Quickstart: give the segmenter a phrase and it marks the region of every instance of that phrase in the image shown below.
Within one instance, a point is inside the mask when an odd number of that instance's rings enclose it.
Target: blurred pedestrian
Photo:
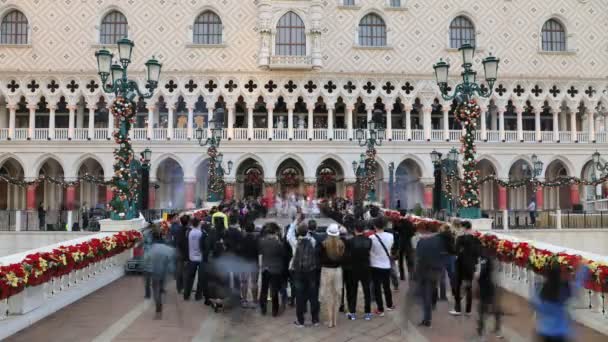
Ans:
[[[386,219],[382,216],[373,218],[372,223],[375,229],[375,233],[370,236],[372,243],[370,255],[370,262],[374,293],[375,300],[377,308],[375,314],[379,316],[384,316],[384,309],[383,292],[386,302],[386,309],[390,311],[394,310],[392,295],[390,287],[390,280],[392,264],[392,259],[390,253],[394,240],[393,234],[384,231],[386,223]]]
[[[419,238],[415,250],[416,254],[415,277],[417,284],[417,291],[421,298],[423,313],[423,318],[419,326],[431,327],[432,317],[432,311],[435,305],[437,296],[437,283],[443,268],[441,253],[443,246],[443,241],[430,225],[424,225],[421,230]]]
[[[354,237],[347,241],[346,247],[349,258],[351,269],[352,267],[350,280],[347,284],[347,294],[348,310],[347,319],[356,321],[357,296],[359,283],[361,284],[364,300],[364,320],[371,320],[371,302],[370,281],[371,277],[370,268],[370,253],[372,246],[372,241],[364,235],[364,226],[360,220],[355,226]]]
[[[449,313],[456,316],[462,314],[461,307],[461,291],[464,286],[466,304],[465,309],[465,314],[470,316],[472,307],[472,283],[475,269],[479,259],[481,249],[481,245],[478,239],[472,233],[472,227],[469,221],[462,222],[463,232],[456,240],[456,265],[454,287],[453,291],[455,301],[454,310],[451,310]]]
[[[502,338],[501,332],[501,319],[502,313],[498,296],[499,294],[494,277],[495,266],[495,257],[490,249],[487,248],[482,250],[480,262],[478,281],[479,297],[479,310],[478,327],[477,331],[480,339],[484,337],[485,318],[488,313],[493,313],[495,320],[494,329],[494,333],[497,338]]]
[[[258,252],[261,257],[260,265],[261,271],[261,288],[259,300],[260,309],[263,316],[267,314],[267,307],[268,293],[270,290],[272,307],[271,312],[273,317],[278,315],[280,311],[280,307],[284,310],[286,297],[280,306],[279,300],[279,292],[283,284],[286,252],[284,245],[280,238],[280,227],[275,223],[270,222],[264,225],[265,236],[259,240]]]
[[[152,292],[155,304],[156,319],[160,319],[162,314],[162,294],[164,291],[164,282],[165,284],[167,274],[171,272],[174,264],[175,250],[164,243],[159,227],[155,225],[152,228],[152,235],[153,241],[148,254],[146,256],[146,262],[150,265],[150,269],[152,285]]]

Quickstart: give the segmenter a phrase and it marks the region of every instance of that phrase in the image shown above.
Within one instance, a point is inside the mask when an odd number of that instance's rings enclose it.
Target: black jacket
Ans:
[[[259,252],[258,245],[259,243],[257,234],[253,233],[245,233],[241,241],[240,245],[239,256],[248,261],[253,261],[257,263],[258,256]]]
[[[187,235],[190,228],[186,226],[179,225],[179,226],[176,236],[175,234],[175,239],[176,247],[178,250],[180,255],[182,256],[183,260],[188,261],[189,257],[189,245]]]
[[[443,243],[444,248],[443,252],[448,254],[449,255],[455,255],[456,253],[455,244],[455,240],[454,236],[451,232],[447,231],[442,231],[439,235]]]
[[[466,235],[459,236],[456,241],[456,249],[457,259],[456,263],[457,271],[462,273],[466,277],[472,277],[476,265],[480,256],[481,250],[481,246],[479,240],[475,236],[468,234],[464,234]]]
[[[369,238],[362,235],[358,235],[348,240],[346,244],[346,253],[349,259],[348,262],[352,266],[353,270],[363,270],[369,268],[369,259],[370,251],[372,246],[372,242]]]

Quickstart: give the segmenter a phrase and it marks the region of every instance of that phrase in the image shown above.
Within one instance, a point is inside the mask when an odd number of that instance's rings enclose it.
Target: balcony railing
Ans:
[[[175,128],[173,134],[173,139],[176,140],[183,141],[187,140],[187,128]]]
[[[75,127],[74,132],[73,140],[76,140],[81,141],[88,140],[88,129],[86,128],[76,128]]]
[[[554,133],[551,131],[552,132],[548,132],[542,131],[541,134],[541,140],[544,142],[552,142],[554,137]]]
[[[396,141],[407,141],[407,131],[404,129],[394,129],[393,132],[393,140]]]
[[[273,140],[277,140],[282,141],[288,140],[288,129],[282,128],[277,128],[273,130]]]
[[[524,142],[535,142],[536,140],[535,133],[537,132],[533,131],[525,131],[524,130],[523,135]]]
[[[589,142],[589,136],[588,132],[577,132],[577,141],[580,143],[585,143]]]
[[[505,131],[505,141],[508,142],[516,142],[518,141],[517,132],[518,131]]]
[[[416,129],[417,130],[412,130],[412,140],[415,141],[424,141],[424,130]]]
[[[443,141],[443,130],[432,130],[431,133],[431,140],[434,141]]]
[[[571,133],[569,132],[559,132],[559,140],[560,142],[564,142],[566,143],[571,142]]]
[[[163,128],[154,128],[153,131],[153,140],[167,140],[167,129]]]
[[[28,128],[16,128],[14,134],[14,139],[17,140],[27,140],[28,134]]]
[[[34,134],[33,139],[36,140],[48,140],[48,129],[41,129],[38,128],[34,129]]]
[[[294,129],[294,140],[308,140],[308,133],[307,129]]]
[[[500,140],[500,132],[498,131],[487,131],[487,141],[490,142],[499,142]]]
[[[606,143],[607,141],[607,137],[606,132],[598,132],[600,133],[596,133],[596,142],[599,143]]]
[[[328,140],[328,136],[327,133],[328,133],[327,129],[314,129],[313,132],[313,139],[316,140]]]
[[[309,56],[284,56],[274,55],[276,56],[271,56],[270,61],[270,68],[293,69],[307,69],[312,68],[312,58]]]
[[[449,133],[449,137],[450,141],[459,141],[462,134],[462,131],[460,130],[450,130]]]
[[[7,140],[9,135],[8,136],[9,130],[8,128],[0,128],[0,140]]]
[[[132,140],[137,141],[143,141],[147,140],[147,129],[145,128],[134,128],[131,133]]]
[[[247,140],[248,138],[248,129],[246,128],[234,128],[233,130],[234,140]]]
[[[55,140],[68,140],[69,133],[69,129],[67,128],[56,128],[55,131]]]
[[[344,141],[348,140],[348,130],[344,129],[334,129],[334,138],[332,139],[339,141]],[[394,135],[394,130],[393,133]],[[394,141],[394,138],[393,139]]]
[[[268,130],[265,128],[254,128],[253,131],[254,137],[253,135],[253,140],[268,140]]]
[[[105,128],[95,128],[94,131],[94,140],[106,140],[108,136],[108,130]]]

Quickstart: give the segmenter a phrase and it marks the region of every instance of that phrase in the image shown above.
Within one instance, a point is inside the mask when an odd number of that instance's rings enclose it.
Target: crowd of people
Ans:
[[[279,316],[284,314],[288,306],[295,306],[295,326],[300,328],[306,325],[319,326],[322,316],[327,327],[336,327],[339,313],[344,313],[349,320],[371,320],[395,309],[396,301],[392,292],[399,291],[400,281],[408,280],[410,290],[420,299],[421,311],[420,327],[431,327],[433,313],[438,301],[447,300],[448,282],[454,307],[448,314],[470,316],[473,309],[474,287],[478,298],[478,336],[485,336],[485,317],[491,312],[495,318],[494,335],[501,337],[501,308],[493,272],[495,268],[494,256],[484,248],[472,232],[470,222],[456,220],[437,231],[430,225],[417,232],[409,220],[389,221],[378,207],[353,204],[340,199],[322,204],[320,211],[337,222],[320,228],[314,218],[307,218],[298,208],[291,223],[283,227],[271,220],[260,227],[255,226],[256,219],[266,213],[244,202],[214,208],[202,219],[185,215],[171,217],[170,229],[165,235],[153,224],[146,234],[146,296],[154,298],[159,319],[162,311],[162,297],[169,275],[174,274],[177,290],[187,300],[203,301],[217,312],[236,308],[257,309],[263,315]],[[547,284],[533,302],[543,316],[552,305],[546,301],[565,302],[571,293],[563,287],[551,290]],[[363,311],[358,311],[359,290],[363,299]]]

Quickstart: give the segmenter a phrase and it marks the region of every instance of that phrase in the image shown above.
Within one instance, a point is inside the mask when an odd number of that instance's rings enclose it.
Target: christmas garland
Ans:
[[[136,212],[138,195],[139,181],[138,176],[133,174],[131,167],[131,163],[134,159],[134,154],[129,136],[130,127],[135,121],[135,115],[134,104],[119,96],[115,100],[111,109],[111,113],[118,124],[118,128],[114,131],[113,135],[115,142],[119,147],[114,150],[114,174],[112,180],[112,190],[114,195],[110,205],[113,214],[115,219],[132,219]]]
[[[210,158],[209,162],[208,173],[209,184],[208,185],[208,189],[210,193],[220,194],[223,192],[225,184],[224,181],[223,176],[219,174],[216,165],[216,158],[218,154],[217,148],[213,146],[208,148],[207,153]]]
[[[86,174],[83,176],[79,176],[76,180],[72,181],[66,181],[61,179],[43,175],[36,179],[31,181],[26,181],[20,178],[15,178],[7,176],[0,175],[0,182],[6,182],[6,183],[20,187],[27,187],[33,185],[38,185],[42,183],[48,183],[58,185],[66,188],[80,185],[82,183],[90,183],[98,185],[109,185],[112,183],[109,181],[105,181],[101,178],[96,177]]]
[[[7,265],[0,266],[0,300],[4,300],[21,292],[27,287],[37,286],[70,273],[75,270],[80,270],[92,264],[119,254],[133,247],[142,237],[140,232],[133,230],[119,233],[99,239],[95,238],[75,245],[61,246],[51,251],[27,255],[21,262]]]
[[[358,176],[360,189],[360,193],[365,197],[368,192],[375,191],[375,185],[377,169],[378,165],[375,159],[377,151],[373,148],[368,148],[366,151],[366,157],[364,165],[365,175],[363,176]]]
[[[461,104],[456,111],[456,119],[465,129],[465,133],[461,138],[462,147],[461,152],[463,155],[463,175],[464,181],[461,182],[460,191],[461,195],[460,200],[462,207],[467,208],[476,208],[480,206],[479,195],[479,187],[477,183],[477,179],[479,172],[476,168],[477,164],[476,157],[475,135],[476,131],[476,121],[480,116],[481,110],[475,100]]]

